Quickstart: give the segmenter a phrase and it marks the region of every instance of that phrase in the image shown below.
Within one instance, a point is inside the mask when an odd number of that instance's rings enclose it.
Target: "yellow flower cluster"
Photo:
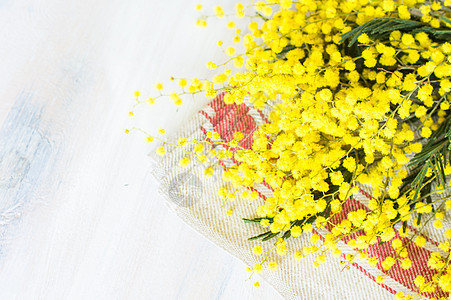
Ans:
[[[450,99],[451,55],[449,42],[437,43],[424,31],[413,34],[396,30],[391,32],[386,40],[371,39],[367,34],[360,34],[358,50],[348,49],[340,45],[341,36],[353,28],[346,25],[354,21],[357,27],[374,18],[388,18],[396,16],[396,5],[401,19],[410,19],[410,12],[420,5],[414,1],[400,5],[392,1],[373,3],[354,1],[299,1],[295,11],[281,10],[261,26],[250,24],[253,34],[244,37],[248,58],[246,64],[247,72],[230,77],[230,85],[234,87],[225,98],[226,103],[241,103],[246,95],[257,109],[272,100],[271,122],[260,127],[254,136],[255,141],[251,151],[240,151],[240,169],[230,170],[233,174],[225,178],[238,187],[265,180],[274,191],[274,196],[268,199],[257,211],[260,218],[269,219],[272,233],[290,231],[292,236],[298,236],[304,227],[310,225],[311,216],[316,216],[316,223],[319,228],[334,214],[340,211],[342,202],[358,190],[356,184],[370,184],[375,199],[370,202],[370,214],[362,210],[349,213],[347,219],[333,228],[326,247],[337,254],[335,241],[363,229],[366,234],[348,242],[349,247],[363,250],[380,240],[388,242],[396,236],[393,227],[396,222],[409,220],[415,211],[419,213],[430,213],[433,207],[418,201],[412,210],[411,203],[415,193],[401,193],[400,188],[408,175],[404,167],[409,161],[409,155],[422,151],[422,144],[415,140],[415,131],[427,139],[447,119]],[[444,291],[451,291],[448,283],[451,270],[449,256],[446,260],[431,257],[429,267],[442,271],[436,284]],[[398,258],[388,257],[381,264],[388,271],[399,259],[403,258],[401,266],[405,269],[410,268],[411,262],[400,240],[392,240],[393,249],[402,249]],[[422,20],[434,28],[448,25],[421,4]],[[259,37],[271,49],[264,49],[256,42]],[[441,220],[434,220],[434,226],[440,230],[443,226]],[[417,124],[408,124],[412,114],[418,119]],[[420,235],[415,242],[420,246],[425,244]],[[446,167],[446,175],[451,174],[449,163]],[[308,247],[306,254],[314,252]]]
[[[435,292],[437,288],[451,293],[450,228],[443,228],[442,218],[451,210],[451,202],[443,197],[432,201],[429,194],[450,191],[449,183],[438,180],[451,173],[451,166],[442,147],[438,159],[444,164],[436,168],[437,158],[429,160],[414,181],[406,169],[415,154],[430,155],[428,139],[436,140],[450,121],[451,81],[451,28],[449,0],[444,3],[418,0],[385,1],[349,0],[271,0],[257,2],[247,7],[240,3],[236,5],[235,17],[243,18],[248,10],[255,10],[261,18],[260,23],[252,19],[245,35],[239,28],[233,42],[245,45],[245,53],[235,54],[235,47],[227,47],[224,52],[232,58],[224,64],[207,63],[208,68],[219,72],[212,80],[180,79],[181,93],[160,94],[164,86],[159,82],[156,87],[161,97],[167,96],[177,105],[183,104],[180,95],[204,92],[207,98],[214,98],[218,92],[226,90],[224,103],[241,105],[246,99],[258,110],[270,106],[269,123],[261,125],[255,133],[252,149],[242,149],[237,142],[244,137],[238,133],[228,146],[234,150],[210,150],[204,146],[213,142],[179,140],[179,148],[194,143],[192,154],[207,166],[205,174],[210,177],[215,169],[209,158],[224,159],[233,156],[239,164],[225,169],[223,178],[234,190],[223,188],[217,193],[226,201],[233,201],[239,196],[244,199],[257,199],[259,194],[251,191],[255,184],[264,183],[274,191],[258,209],[256,221],[269,230],[268,234],[279,238],[272,249],[280,255],[287,254],[286,236],[297,237],[315,227],[322,228],[329,226],[330,233],[318,247],[319,235],[313,235],[310,246],[296,252],[296,259],[319,252],[314,264],[318,266],[326,261],[326,250],[339,257],[338,241],[347,239],[347,245],[356,250],[356,255],[346,255],[346,262],[350,263],[357,257],[375,266],[378,259],[365,251],[371,246],[386,241],[397,252],[396,258],[389,256],[379,263],[386,272],[398,263],[405,270],[412,266],[405,242],[396,237],[395,224],[411,222],[420,228],[419,233],[413,234],[403,225],[399,235],[422,248],[427,243],[420,230],[428,223],[443,231],[445,240],[439,247],[448,257],[434,251],[428,262],[429,268],[438,272],[429,283],[421,275],[414,281],[420,292]],[[368,202],[369,211],[360,209],[349,212],[344,220],[336,224],[330,219],[341,212],[343,203],[359,190],[360,185],[371,186],[373,199]],[[277,262],[268,260],[268,251],[258,244],[252,250],[258,256],[267,253],[263,261],[249,270],[260,273],[265,262],[269,270],[277,270]],[[222,7],[216,6],[213,13],[220,18],[226,16]],[[188,156],[180,160],[180,166],[187,167],[191,161]],[[226,63],[245,70],[233,74]],[[238,24],[230,20],[226,26],[234,30]],[[218,133],[209,133],[208,138],[219,139]],[[157,153],[164,156],[165,147],[159,147]],[[199,19],[198,25],[206,26],[206,19]],[[375,280],[382,284],[385,278],[381,276]],[[437,184],[435,191],[431,188],[432,181]],[[442,145],[450,144],[446,137]]]

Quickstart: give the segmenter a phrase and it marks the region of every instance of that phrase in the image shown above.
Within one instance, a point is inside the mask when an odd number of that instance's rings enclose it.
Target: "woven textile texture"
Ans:
[[[299,261],[294,258],[294,253],[309,245],[311,233],[297,238],[290,238],[287,242],[288,253],[283,257],[273,253],[268,258],[279,263],[278,271],[269,271],[264,267],[260,275],[286,299],[392,299],[395,293],[400,292],[413,296],[418,293],[413,283],[414,278],[420,273],[428,280],[435,274],[427,268],[427,261],[431,252],[441,252],[436,245],[443,240],[443,232],[428,225],[423,233],[427,240],[425,247],[418,247],[412,243],[408,248],[413,267],[407,271],[402,269],[398,262],[389,273],[384,271],[380,264],[372,268],[365,260],[356,260],[348,270],[340,263],[345,255],[356,253],[344,242],[340,242],[339,247],[343,254],[341,258],[328,255],[326,263],[317,268],[313,266],[315,255],[308,256]],[[263,184],[254,186],[260,195],[260,199],[252,201],[241,199],[226,204],[217,194],[218,189],[227,185],[221,178],[221,168],[217,168],[215,174],[208,179],[203,175],[205,166],[193,163],[187,168],[180,168],[178,161],[187,155],[182,149],[173,147],[167,149],[166,155],[162,157],[151,154],[154,165],[153,173],[160,186],[160,191],[170,208],[189,225],[220,247],[250,266],[260,262],[252,252],[254,244],[261,244],[268,251],[274,242],[248,241],[249,237],[264,233],[259,225],[243,223],[242,218],[256,217],[256,208],[271,195],[271,190]],[[242,147],[250,148],[252,143],[252,134],[257,126],[267,121],[268,110],[257,111],[246,103],[239,105],[224,105],[222,93],[190,119],[172,138],[172,142],[176,142],[178,137],[186,137],[192,139],[204,140],[208,131],[220,133],[220,141],[230,141],[236,131],[244,132],[245,138],[239,142]],[[367,187],[362,186],[359,192],[343,204],[343,212],[333,218],[332,223],[339,223],[351,209],[366,209],[372,191]],[[380,246],[369,247],[369,254],[383,259],[387,256],[393,256],[395,252],[388,242]],[[330,227],[320,229],[315,228],[313,232],[323,237],[329,233]],[[377,275],[385,275],[385,282],[379,286],[375,281]],[[224,166],[229,166],[235,163],[234,158],[218,162]],[[443,221],[445,229],[451,227],[449,212]],[[231,217],[225,213],[228,207],[234,211]],[[221,150],[225,147],[217,144],[214,149]],[[415,235],[415,229],[410,225],[411,232]],[[399,238],[405,243],[407,238]],[[432,294],[423,294],[425,298]],[[193,149],[188,146],[188,151]],[[444,295],[440,290],[439,295]]]

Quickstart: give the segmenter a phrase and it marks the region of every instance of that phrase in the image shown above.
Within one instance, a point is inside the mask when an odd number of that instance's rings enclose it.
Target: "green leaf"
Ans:
[[[273,233],[270,231],[267,232],[250,238],[248,238],[249,241],[256,240],[262,238],[262,239],[268,236],[269,235],[270,235]]]
[[[260,223],[260,221],[264,218],[259,218],[249,219],[243,218],[242,220],[246,223]]]
[[[262,241],[266,241],[276,236],[278,233],[271,233],[271,234],[262,239]]]
[[[352,41],[356,42],[355,41],[365,28],[372,25],[375,21],[376,20],[372,20],[342,35],[342,38],[339,43],[343,42],[346,39],[354,35],[354,37],[348,45],[348,47],[352,46],[353,42]]]
[[[287,45],[287,47],[286,45],[280,53],[277,53],[280,55],[288,52],[297,48],[296,46],[292,45]]]
[[[418,173],[417,177],[413,180],[411,185],[414,187],[415,187],[415,193],[412,201],[414,202],[417,198],[422,186],[423,181],[428,170],[430,166],[430,162],[428,161],[422,168],[420,172]]]
[[[436,36],[437,39],[446,40],[451,33],[451,30],[442,30],[434,28],[424,23],[412,20],[406,20],[395,18],[380,18],[378,19],[374,19],[365,23],[342,35],[341,38],[340,43],[344,42],[346,39],[351,38],[347,46],[350,47],[355,43],[361,34],[366,33],[371,39],[382,40],[388,39],[391,33],[396,30],[413,33],[422,32],[426,32]],[[447,22],[451,22],[448,18],[444,18],[443,21]]]
[[[409,164],[409,166],[413,166],[417,164],[422,163],[428,160],[433,156],[440,152],[442,148],[447,146],[449,142],[450,141],[444,140],[440,140],[442,141],[433,141],[432,145],[430,142],[424,146],[423,150],[415,155],[411,160]]]
[[[282,239],[286,239],[290,237],[291,237],[291,231],[289,230],[287,231],[283,234]]]
[[[375,20],[373,20],[369,22],[360,26],[360,30],[358,31],[357,32],[351,40],[348,45],[348,47],[352,46],[357,40],[358,38],[361,34],[369,32],[374,28],[379,25],[377,21]]]
[[[444,165],[442,160],[439,156],[436,160],[436,165],[438,166],[438,170],[440,174],[440,177],[442,181],[442,185],[445,189],[446,185],[446,178]],[[443,153],[442,154],[443,156]]]
[[[443,16],[439,16],[440,19],[445,22],[449,24],[451,24],[451,20]]]
[[[429,162],[427,163],[431,166],[430,167],[435,175],[438,182],[440,181],[440,176],[436,169],[435,164],[431,162]],[[433,158],[435,161],[435,156]]]

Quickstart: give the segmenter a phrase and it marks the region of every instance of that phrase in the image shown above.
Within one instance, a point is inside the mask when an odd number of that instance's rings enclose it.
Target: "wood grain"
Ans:
[[[5,0],[0,2],[0,160],[0,299],[279,299],[278,294],[268,285],[255,290],[248,280],[243,264],[209,242],[178,219],[164,204],[150,175],[150,163],[146,155],[152,149],[139,134],[125,135],[123,129],[137,125],[154,132],[161,126],[173,130],[203,103],[201,98],[187,103],[183,110],[178,111],[168,102],[160,102],[152,109],[142,108],[131,121],[127,114],[133,102],[132,92],[138,88],[144,96],[150,96],[155,81],[169,81],[169,76],[206,78],[212,74],[205,69],[206,60],[224,60],[223,52],[215,46],[218,39],[230,41],[234,33],[225,28],[225,20],[221,20],[204,30],[194,27],[197,14],[194,10],[195,1],[178,0],[164,1],[107,1]],[[207,10],[217,3],[232,10],[233,2],[205,3]]]

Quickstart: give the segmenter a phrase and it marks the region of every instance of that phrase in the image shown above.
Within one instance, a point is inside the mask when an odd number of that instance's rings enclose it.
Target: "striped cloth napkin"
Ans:
[[[348,268],[344,268],[342,262],[346,254],[356,254],[355,250],[349,247],[346,243],[350,238],[356,238],[358,233],[339,243],[338,247],[342,252],[342,257],[327,256],[327,262],[317,267],[312,266],[316,255],[305,256],[301,261],[295,259],[295,253],[310,245],[311,234],[318,234],[322,240],[332,230],[330,225],[323,229],[314,228],[313,233],[303,233],[300,237],[287,239],[287,255],[281,256],[271,252],[269,259],[277,262],[279,266],[276,271],[269,271],[264,267],[260,275],[286,299],[393,299],[393,295],[399,292],[413,296],[418,295],[418,290],[413,281],[419,273],[428,281],[437,273],[426,266],[431,252],[446,254],[437,247],[444,239],[443,232],[428,224],[421,233],[426,239],[426,243],[422,248],[410,242],[407,250],[413,266],[408,270],[404,270],[398,261],[389,272],[384,271],[380,262],[374,267],[369,265],[367,261],[358,259]],[[203,174],[206,167],[200,164],[193,163],[187,168],[180,168],[179,160],[186,156],[186,152],[176,147],[167,149],[165,157],[150,154],[154,164],[153,174],[159,185],[160,191],[170,208],[183,220],[210,240],[251,267],[260,262],[258,257],[252,254],[253,245],[260,244],[268,251],[272,246],[273,242],[250,241],[246,239],[264,232],[258,224],[245,224],[241,218],[256,218],[256,210],[273,192],[263,184],[257,184],[254,188],[260,195],[259,199],[251,201],[238,198],[233,202],[224,203],[217,193],[218,189],[229,185],[223,181],[221,168],[217,168],[213,176],[206,178]],[[252,135],[258,126],[268,121],[269,107],[257,112],[249,103],[226,105],[223,101],[224,94],[220,94],[190,119],[174,136],[169,142],[176,142],[179,136],[190,139],[205,140],[209,131],[219,133],[221,141],[227,142],[233,139],[233,133],[237,131],[243,132],[245,136],[239,143],[241,147],[250,148],[252,144]],[[368,201],[371,197],[371,189],[366,186],[361,186],[360,191],[344,203],[342,212],[334,216],[331,221],[336,224],[342,221],[349,211],[360,209],[368,210]],[[386,256],[397,256],[390,243],[371,246],[368,250],[370,257],[375,256],[382,262]],[[233,158],[216,162],[224,166],[230,166],[236,163]],[[445,228],[451,228],[451,218],[448,211],[443,222]],[[382,274],[386,280],[381,284],[377,284],[375,278]],[[404,244],[409,240],[398,235],[399,226],[396,230],[396,235]],[[213,148],[219,151],[227,148],[217,143]],[[410,235],[418,231],[409,223]],[[422,293],[423,298],[433,297],[431,293]],[[435,296],[447,296],[440,289]],[[226,213],[229,208],[234,212],[231,216]],[[192,152],[193,146],[189,145],[187,150]],[[212,149],[209,145],[205,153]]]

